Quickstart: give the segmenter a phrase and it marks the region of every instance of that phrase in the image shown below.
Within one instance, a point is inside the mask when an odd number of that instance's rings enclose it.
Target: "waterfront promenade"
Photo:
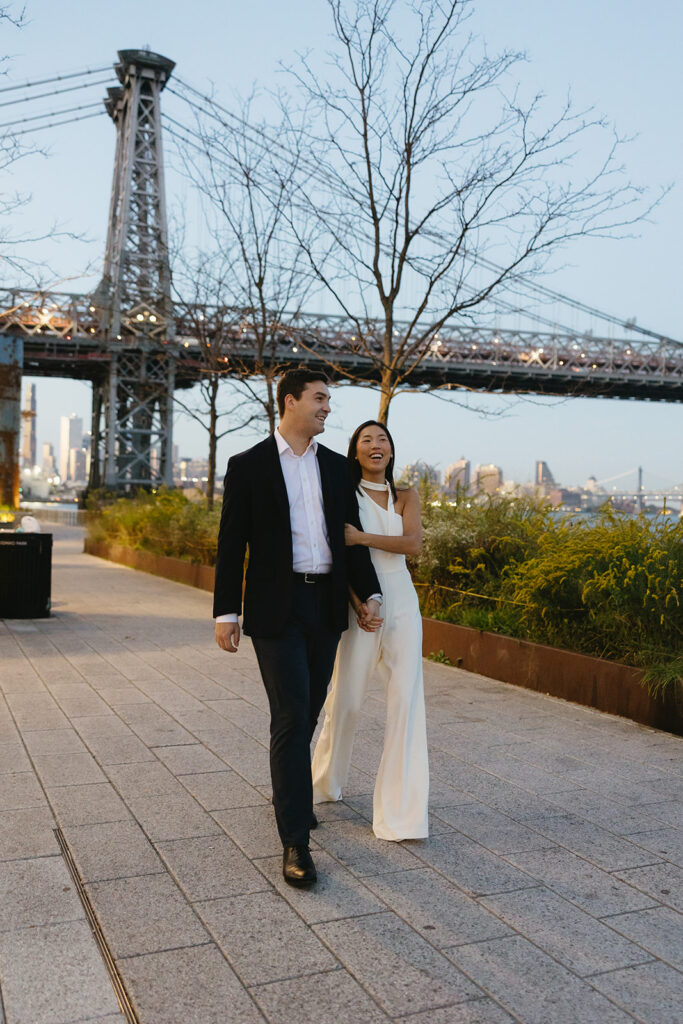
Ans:
[[[248,638],[236,656],[225,655],[213,644],[210,595],[84,555],[79,529],[56,529],[53,587],[54,615],[49,620],[0,622],[0,1024],[123,1023],[114,990],[63,854],[71,855],[116,970],[141,1024],[372,1024],[394,1020],[412,1024],[616,1024],[633,1021],[668,1024],[682,1017],[683,891],[683,740],[651,729],[431,662],[425,662],[432,785],[430,839],[391,845],[374,839],[370,826],[373,779],[382,746],[383,704],[379,689],[368,696],[345,802],[319,807],[320,826],[311,836],[320,882],[310,893],[290,889],[282,883],[280,849],[269,799],[266,700]]]

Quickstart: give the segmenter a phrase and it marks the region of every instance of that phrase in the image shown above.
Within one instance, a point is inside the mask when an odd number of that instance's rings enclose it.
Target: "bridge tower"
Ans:
[[[172,483],[172,399],[174,384],[175,328],[172,311],[160,111],[160,97],[175,65],[172,60],[145,50],[120,50],[115,70],[121,85],[108,90],[105,106],[118,131],[103,278],[92,300],[98,311],[110,361],[107,380],[93,386],[91,484],[124,491]]]

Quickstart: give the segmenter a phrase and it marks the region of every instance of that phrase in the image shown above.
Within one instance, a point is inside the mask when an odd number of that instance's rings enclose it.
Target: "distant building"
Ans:
[[[538,488],[556,488],[556,482],[551,471],[545,461],[537,460],[535,464],[535,482]]]
[[[419,459],[417,462],[405,466],[397,480],[402,486],[413,487],[417,487],[427,485],[433,488],[438,488],[440,482],[439,473],[434,467]]]
[[[56,474],[57,470],[53,445],[48,442],[44,442],[42,446],[42,470],[45,476],[52,476]]]
[[[462,457],[447,467],[444,474],[444,492],[450,496],[454,495],[457,489],[467,490],[470,485],[470,471],[471,469],[469,460]]]
[[[495,494],[501,489],[503,482],[503,472],[501,468],[491,464],[479,465],[475,468],[473,484],[475,490],[490,494]]]
[[[86,455],[86,451],[82,448],[71,448],[69,452],[68,480],[73,483],[85,483],[87,478]]]
[[[70,452],[74,449],[81,450],[83,438],[83,426],[82,419],[73,413],[70,417],[62,416],[60,420],[60,440],[59,463],[59,472],[62,482],[72,479],[69,475],[70,459]]]
[[[26,383],[25,406],[22,412],[23,428],[22,463],[24,468],[33,469],[37,462],[36,423],[36,384]]]

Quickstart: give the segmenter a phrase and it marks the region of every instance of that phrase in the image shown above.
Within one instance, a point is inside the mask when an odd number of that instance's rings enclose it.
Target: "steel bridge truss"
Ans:
[[[494,391],[526,391],[549,394],[593,395],[683,402],[683,345],[669,339],[613,339],[577,333],[517,331],[456,325],[445,327],[428,342],[424,356],[411,377],[411,384],[442,387],[461,386]],[[177,325],[177,336],[171,344],[165,336],[165,324],[143,304],[131,311],[120,339],[112,339],[101,327],[103,312],[96,304],[98,296],[0,291],[0,332],[22,334],[27,362],[38,362],[38,373],[55,372],[63,362],[69,375],[104,382],[108,363],[129,350],[156,351],[163,366],[175,363],[175,383],[187,386],[200,378],[202,365],[199,343],[180,309],[171,313]],[[365,323],[362,342],[355,325],[340,317],[300,315],[286,322],[272,323],[271,331],[278,341],[276,356],[283,364],[301,362],[319,365],[338,377],[376,378],[381,358],[381,334],[378,324]],[[224,347],[225,358],[247,368],[253,360],[256,339],[245,311],[221,309],[222,322],[215,327],[229,338]],[[205,334],[209,334],[217,310],[204,310]],[[147,390],[150,379],[146,369],[140,382]]]

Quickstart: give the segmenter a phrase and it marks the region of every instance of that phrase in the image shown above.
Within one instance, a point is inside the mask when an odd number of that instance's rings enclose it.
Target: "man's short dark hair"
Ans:
[[[277,388],[277,403],[280,416],[283,416],[285,409],[285,397],[290,394],[298,401],[307,385],[316,382],[322,382],[328,386],[329,380],[325,372],[313,370],[303,366],[299,366],[286,371],[279,380]]]

